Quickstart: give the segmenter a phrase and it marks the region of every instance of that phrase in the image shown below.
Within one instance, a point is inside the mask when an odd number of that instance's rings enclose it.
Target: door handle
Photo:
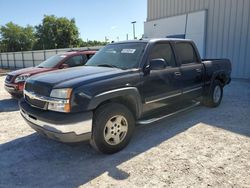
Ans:
[[[196,71],[197,73],[201,73],[203,71],[201,69],[197,68]]]
[[[181,72],[175,72],[174,74],[177,76],[181,76]]]

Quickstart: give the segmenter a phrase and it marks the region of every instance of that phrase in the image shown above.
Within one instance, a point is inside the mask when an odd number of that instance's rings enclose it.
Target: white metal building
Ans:
[[[148,0],[148,5],[147,20],[144,25],[144,37],[152,38],[159,37],[169,37],[188,38],[195,41],[203,58],[229,58],[232,62],[233,70],[232,77],[239,78],[250,79],[250,0]]]

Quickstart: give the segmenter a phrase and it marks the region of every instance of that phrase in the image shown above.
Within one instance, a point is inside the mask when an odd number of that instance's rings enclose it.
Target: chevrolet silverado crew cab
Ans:
[[[84,50],[80,51],[75,51],[67,52],[62,54],[58,54],[49,58],[35,67],[31,67],[18,70],[8,73],[6,77],[4,86],[6,91],[8,91],[12,96],[17,97],[22,96],[24,84],[27,78],[36,74],[53,71],[59,69],[64,69],[64,68],[80,66],[84,65],[96,52],[95,50]]]
[[[27,79],[24,91],[24,99],[19,102],[21,114],[30,126],[41,134],[53,139],[64,142],[78,142],[86,140],[90,140],[91,145],[99,151],[108,154],[117,152],[124,148],[129,142],[134,131],[135,125],[151,123],[166,116],[168,106],[189,100],[201,100],[204,105],[211,107],[217,107],[221,102],[223,94],[223,87],[230,83],[231,67],[230,61],[226,59],[211,59],[201,60],[200,56],[194,43],[190,40],[168,39],[144,39],[140,40],[113,43],[103,48],[82,67],[68,69],[55,71],[47,74],[40,74]]]

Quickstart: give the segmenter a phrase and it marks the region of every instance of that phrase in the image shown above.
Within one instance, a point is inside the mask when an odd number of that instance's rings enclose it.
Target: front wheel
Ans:
[[[216,107],[220,105],[223,95],[223,87],[220,81],[216,80],[212,83],[211,89],[208,94],[208,95],[204,97],[203,102],[204,105],[210,107]]]
[[[95,113],[94,116],[92,135],[91,141],[90,142],[93,147],[98,151],[107,154],[111,154],[119,151],[126,147],[130,140],[134,131],[135,123],[134,117],[130,111],[127,107],[121,104],[115,103],[108,103],[110,104],[105,104],[98,108]]]

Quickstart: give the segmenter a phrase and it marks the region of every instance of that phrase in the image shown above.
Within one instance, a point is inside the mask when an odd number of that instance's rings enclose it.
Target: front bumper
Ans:
[[[92,127],[92,119],[93,113],[91,112],[76,113],[68,114],[43,110],[32,107],[23,99],[19,102],[20,112],[22,116],[31,127],[39,133],[46,136],[50,138],[58,141],[70,143],[79,142],[91,139]]]
[[[5,83],[4,86],[5,90],[11,94],[15,94],[22,95],[23,93],[23,85],[25,84],[20,85],[16,84]]]

